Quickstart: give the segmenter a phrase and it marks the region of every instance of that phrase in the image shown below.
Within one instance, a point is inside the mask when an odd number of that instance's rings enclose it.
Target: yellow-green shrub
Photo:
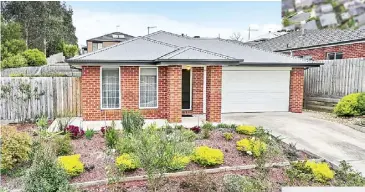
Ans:
[[[189,156],[177,155],[176,156],[175,155],[169,165],[169,169],[172,170],[181,170],[185,168],[190,162],[190,158]]]
[[[334,113],[338,116],[356,116],[362,114],[361,107],[359,103],[359,98],[361,95],[361,93],[355,93],[344,96],[339,102],[338,102],[334,109]],[[364,94],[363,92],[362,94]]]
[[[249,139],[245,138],[236,142],[236,146],[237,150],[245,152],[251,155],[251,153],[254,157],[258,157],[260,156],[267,150],[266,143],[263,142],[258,139],[253,138]]]
[[[29,154],[31,151],[31,139],[29,135],[27,133],[23,132],[17,131],[15,127],[3,126],[1,129],[1,170],[3,170],[12,169],[16,164],[24,162],[28,160],[29,160]]]
[[[223,135],[226,140],[228,141],[233,139],[233,134],[231,133],[224,133]]]
[[[61,166],[61,167],[65,169],[65,170],[69,176],[76,176],[84,172],[84,165],[80,160],[80,154],[74,154],[76,155],[62,156],[58,157],[58,162]]]
[[[251,135],[255,134],[256,130],[256,127],[252,125],[240,125],[236,127],[236,132],[242,134]]]
[[[117,157],[116,161],[116,165],[120,170],[125,171],[129,171],[137,169],[140,166],[138,158],[132,154],[124,153],[121,156]]]
[[[334,171],[332,171],[327,163],[323,162],[319,162],[317,163],[313,161],[307,161],[305,164],[305,166],[309,167],[311,170],[314,176],[314,179],[318,181],[323,183],[329,180],[333,179],[334,175]]]
[[[207,146],[200,146],[202,147],[197,147],[195,148],[192,160],[197,163],[203,166],[211,166],[216,165],[223,164],[224,160],[224,155],[221,150],[217,149],[214,149]]]

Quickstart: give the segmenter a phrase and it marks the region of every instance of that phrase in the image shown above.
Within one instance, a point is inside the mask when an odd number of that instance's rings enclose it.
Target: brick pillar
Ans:
[[[221,98],[222,77],[222,66],[209,66],[207,67],[206,80],[206,120],[210,122],[221,122],[221,102],[222,96]]]
[[[100,67],[98,66],[82,66],[81,87],[82,110],[82,114],[83,120],[97,120],[101,118],[100,115]]]
[[[296,113],[300,113],[302,112],[303,104],[304,84],[304,69],[302,68],[293,68],[290,73],[290,90],[289,107],[289,111],[292,112]]]
[[[204,67],[193,67],[192,70],[192,106],[193,114],[202,114],[203,112],[203,98],[204,80]]]
[[[123,66],[125,67],[121,67],[121,89],[122,109],[131,109],[135,110],[139,109],[139,67],[131,66]]]
[[[167,120],[170,122],[181,122],[182,112],[182,66],[168,66],[167,73],[167,83],[168,91],[167,89],[168,95],[168,111]]]

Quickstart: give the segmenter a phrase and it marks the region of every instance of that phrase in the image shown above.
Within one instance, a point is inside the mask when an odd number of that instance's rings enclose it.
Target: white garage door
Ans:
[[[227,67],[223,67],[222,82],[222,113],[247,112],[283,111],[288,111],[289,107],[289,96],[290,74],[290,68],[257,68]]]

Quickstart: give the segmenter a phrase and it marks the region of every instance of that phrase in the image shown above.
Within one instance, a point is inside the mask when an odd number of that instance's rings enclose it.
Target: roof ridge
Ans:
[[[186,46],[177,49],[164,55],[158,58],[166,57],[164,56],[166,56],[170,54],[172,55],[168,57],[170,58],[179,55],[189,50],[191,50],[198,51],[203,53],[212,55],[220,57],[226,59],[236,59],[236,58],[221,54],[207,50],[199,48],[192,46]],[[176,54],[173,54],[174,53]]]
[[[213,55],[227,59],[236,59],[236,58],[226,55],[218,53],[204,49],[199,48],[192,46],[187,46],[189,47],[197,51],[198,51],[209,54]]]
[[[282,56],[289,57],[291,58],[302,62],[303,60],[306,63],[313,63],[313,61],[311,61],[305,60],[300,58],[285,54],[277,52],[274,52],[258,48],[259,47],[253,47],[243,44],[235,42],[229,41],[225,39],[218,39],[221,41],[228,42],[226,43],[236,44],[244,47],[249,48],[256,50],[261,51],[268,53],[270,53]]]
[[[83,58],[87,56],[93,55],[97,53],[105,51],[114,47],[116,47],[124,44],[129,43],[136,40],[143,38],[141,37],[135,37],[135,38],[115,44],[108,47],[105,47],[92,52],[81,55],[71,58],[69,59],[71,60],[75,59],[79,59]]]
[[[171,47],[176,48],[180,48],[180,46],[172,44],[157,40],[153,39],[143,36],[142,38],[141,36],[142,39],[155,43]]]

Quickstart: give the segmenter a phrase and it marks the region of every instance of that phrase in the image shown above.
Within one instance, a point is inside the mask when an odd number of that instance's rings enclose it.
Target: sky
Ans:
[[[240,2],[149,2],[117,2],[113,1],[107,2],[68,1],[66,4],[71,6],[74,12],[73,20],[79,45],[86,45],[86,40],[109,33],[117,31],[136,36],[148,35],[147,26],[155,26],[158,28],[150,29],[151,32],[162,30],[178,34],[186,34],[189,36],[214,37],[229,38],[234,33],[241,33],[244,41],[248,41],[248,29],[249,27],[257,31],[251,31],[251,40],[273,31],[281,29],[281,1],[253,2],[248,1]]]

